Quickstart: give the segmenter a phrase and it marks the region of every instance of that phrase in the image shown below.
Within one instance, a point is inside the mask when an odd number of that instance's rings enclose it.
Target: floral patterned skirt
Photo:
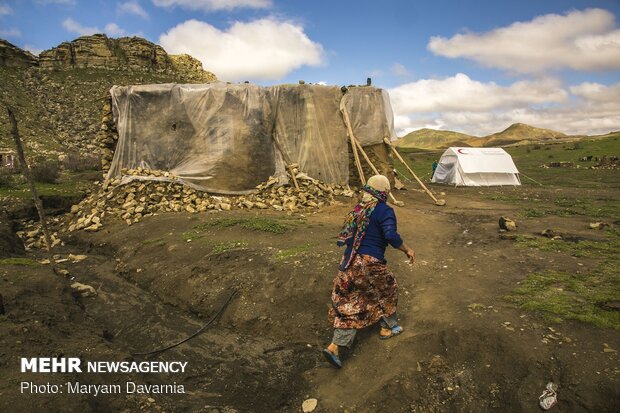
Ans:
[[[397,285],[396,280],[384,261],[371,256],[357,254],[348,268],[344,271],[339,271],[334,281],[332,293],[332,306],[329,311],[329,316],[335,328],[352,329],[360,329],[372,325],[384,317],[388,317],[396,312],[397,302]]]

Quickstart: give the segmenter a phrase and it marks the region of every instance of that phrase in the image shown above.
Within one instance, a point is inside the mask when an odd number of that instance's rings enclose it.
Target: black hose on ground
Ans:
[[[191,335],[181,341],[159,349],[148,352],[135,353],[131,353],[132,356],[145,356],[157,354],[161,353],[178,346],[190,340],[195,337],[201,333],[220,316],[238,292],[237,288],[233,290],[231,294],[221,307],[207,323],[206,323],[198,330]]]

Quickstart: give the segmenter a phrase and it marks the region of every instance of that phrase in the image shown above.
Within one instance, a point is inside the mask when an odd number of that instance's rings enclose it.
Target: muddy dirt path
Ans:
[[[1,283],[7,309],[0,322],[0,371],[6,379],[0,390],[0,409],[17,406],[32,410],[44,405],[48,411],[114,411],[131,410],[189,412],[298,412],[304,398],[315,397],[320,401],[316,412],[360,412],[539,411],[538,397],[549,380],[560,384],[558,411],[618,411],[620,367],[617,354],[603,348],[620,349],[619,332],[575,322],[551,324],[538,314],[522,310],[504,298],[532,271],[551,268],[577,271],[594,263],[543,251],[516,247],[515,242],[498,236],[498,216],[518,216],[519,210],[509,203],[483,201],[477,192],[446,188],[448,205],[438,209],[416,190],[398,194],[407,206],[396,210],[401,234],[416,250],[418,261],[412,269],[399,251],[389,250],[386,257],[399,282],[399,314],[405,333],[388,341],[378,340],[376,328],[361,332],[341,371],[332,369],[319,353],[332,336],[327,317],[331,284],[341,252],[333,243],[349,205],[334,206],[303,217],[264,212],[259,216],[285,226],[285,232],[255,231],[239,225],[204,225],[255,219],[257,212],[236,211],[214,214],[162,214],[131,226],[113,222],[97,233],[76,235],[64,253],[85,253],[89,258],[79,263],[64,263],[74,280],[52,274],[48,266],[2,266]],[[186,337],[210,319],[234,287],[240,292],[216,323],[195,339],[148,360],[187,360],[189,372],[175,375],[142,374],[52,377],[48,380],[77,380],[90,383],[135,381],[150,384],[177,382],[186,388],[185,394],[92,396],[88,395],[20,395],[16,386],[20,380],[41,380],[40,376],[19,374],[15,361],[22,355],[79,356],[89,360],[142,360],[130,353],[151,350]],[[545,217],[520,221],[519,233],[535,233],[547,227],[589,236],[585,218]],[[74,299],[68,284],[76,280],[98,289],[98,297]]]

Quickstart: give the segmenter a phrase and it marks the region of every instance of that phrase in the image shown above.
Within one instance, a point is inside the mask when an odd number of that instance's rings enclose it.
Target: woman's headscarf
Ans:
[[[341,265],[341,269],[346,269],[352,261],[361,243],[366,231],[372,213],[379,202],[386,202],[390,188],[389,180],[384,175],[373,175],[367,182],[363,188],[363,195],[361,200],[347,216],[344,223],[341,231],[338,237],[338,245],[344,245],[349,238],[353,238],[352,248],[349,256],[344,256]]]

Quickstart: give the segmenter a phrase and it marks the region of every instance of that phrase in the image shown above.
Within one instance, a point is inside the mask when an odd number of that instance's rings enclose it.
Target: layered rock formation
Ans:
[[[0,66],[15,67],[25,68],[39,65],[38,64],[38,60],[36,56],[15,46],[7,41],[0,39]]]
[[[122,69],[163,71],[172,69],[172,62],[163,48],[144,39],[136,37],[127,37],[116,39],[112,39],[103,34],[97,34],[90,36],[84,36],[69,42],[65,42],[54,48],[41,52],[39,59],[40,67],[44,69],[92,68],[107,69]]]

